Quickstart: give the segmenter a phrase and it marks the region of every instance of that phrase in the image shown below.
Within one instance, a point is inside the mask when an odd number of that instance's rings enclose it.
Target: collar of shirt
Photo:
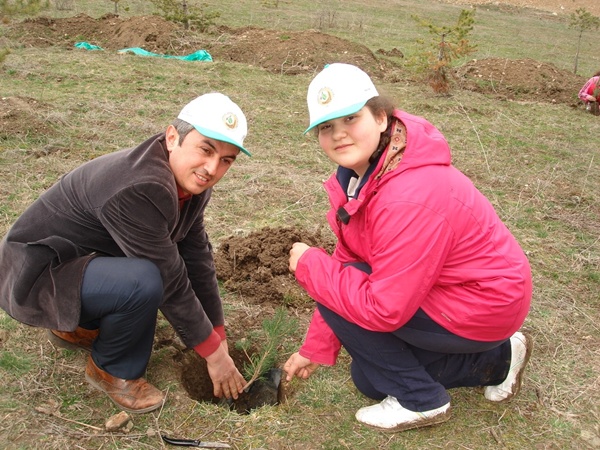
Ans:
[[[179,206],[180,210],[182,208],[184,203],[192,197],[192,195],[183,191],[179,186],[177,186],[178,198]]]

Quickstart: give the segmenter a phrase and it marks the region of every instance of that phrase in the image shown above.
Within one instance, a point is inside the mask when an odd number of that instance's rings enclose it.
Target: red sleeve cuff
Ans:
[[[200,343],[193,348],[201,357],[205,358],[213,353],[218,349],[221,344],[222,340],[220,335],[213,328],[212,332],[206,340]]]
[[[226,340],[225,326],[223,325],[218,325],[220,326],[216,326],[213,328],[216,333],[218,334],[221,339],[222,340]]]

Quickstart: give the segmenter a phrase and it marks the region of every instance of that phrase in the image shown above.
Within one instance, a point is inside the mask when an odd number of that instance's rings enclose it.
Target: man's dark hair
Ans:
[[[190,132],[195,129],[194,126],[183,120],[179,119],[175,119],[172,123],[172,124],[176,129],[178,133],[179,137],[179,142],[177,143],[181,146],[185,138],[189,133]]]

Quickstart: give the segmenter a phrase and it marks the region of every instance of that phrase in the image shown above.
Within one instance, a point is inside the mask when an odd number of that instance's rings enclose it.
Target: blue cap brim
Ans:
[[[196,130],[203,135],[212,139],[213,139],[229,143],[235,146],[248,156],[252,156],[250,152],[227,136],[223,135],[223,134],[194,125],[193,125]]]
[[[325,116],[320,118],[312,123],[310,125],[304,132],[303,134],[305,134],[313,128],[318,125],[327,121],[335,119],[349,115],[357,112],[364,107],[368,100],[367,101],[361,102],[331,113]]]

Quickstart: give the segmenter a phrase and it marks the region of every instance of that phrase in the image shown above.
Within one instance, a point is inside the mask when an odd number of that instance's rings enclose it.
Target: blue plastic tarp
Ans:
[[[179,56],[158,54],[150,52],[138,47],[130,48],[123,49],[118,51],[118,53],[132,53],[141,56],[159,57],[163,58],[172,59],[178,59],[188,61],[212,61],[212,58],[210,54],[204,50],[200,50],[188,55],[183,56]]]
[[[181,56],[159,54],[150,52],[138,47],[134,47],[118,50],[120,54],[131,53],[141,56],[154,57],[158,57],[170,59],[176,59],[188,61],[213,61],[211,56],[206,50],[199,50],[189,55]],[[73,45],[78,48],[89,50],[104,50],[100,47],[86,42],[79,42]]]
[[[74,44],[75,47],[78,48],[89,50],[103,50],[102,48],[96,45],[91,44],[86,42],[79,42]]]

